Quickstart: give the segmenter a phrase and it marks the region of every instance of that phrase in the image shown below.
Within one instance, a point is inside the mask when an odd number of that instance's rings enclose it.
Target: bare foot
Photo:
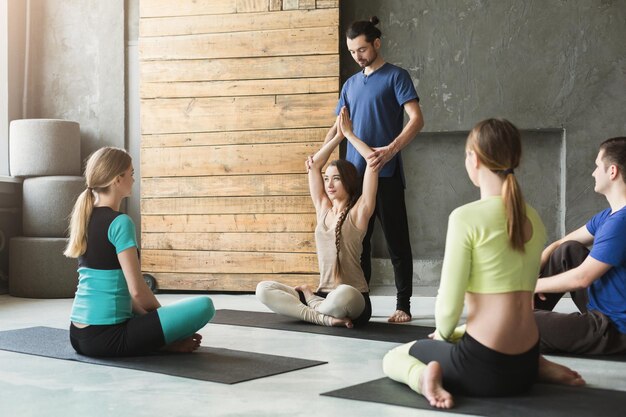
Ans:
[[[304,294],[305,300],[309,300],[310,298],[314,296],[314,292],[308,284],[303,284],[305,285],[300,285],[293,288],[297,291],[301,291]]]
[[[340,318],[331,317],[331,325],[334,327],[342,327],[344,326],[348,328],[353,328],[353,324],[351,320],[352,319],[347,318],[339,319]]]
[[[543,382],[563,385],[578,386],[586,385],[586,382],[579,373],[569,368],[546,359],[542,356],[540,356],[538,374],[538,379]]]
[[[170,344],[165,346],[162,350],[170,352],[183,353],[189,353],[194,351],[198,349],[200,345],[202,337],[201,335],[196,333],[196,334],[184,339],[176,341]]]
[[[411,320],[411,315],[410,315],[405,312],[401,310],[397,310],[388,318],[388,322],[395,323],[399,323],[410,322]]]
[[[454,405],[453,398],[451,394],[443,388],[442,381],[442,370],[440,364],[435,361],[431,361],[423,372],[420,379],[420,389],[422,394],[429,402],[431,406],[438,408],[452,408]]]

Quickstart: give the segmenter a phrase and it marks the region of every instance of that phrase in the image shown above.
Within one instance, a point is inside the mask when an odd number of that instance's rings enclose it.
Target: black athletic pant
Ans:
[[[565,293],[558,293],[545,294],[547,300],[543,301],[535,295],[535,318],[541,335],[541,349],[543,353],[561,352],[596,355],[621,353],[626,352],[626,334],[620,333],[610,319],[601,312],[594,310],[587,310],[588,296],[587,288],[569,293],[580,312],[565,314],[551,311]],[[569,241],[560,245],[552,254],[541,272],[540,279],[548,279],[552,276],[577,267],[585,260],[589,253],[588,249],[577,241]]]
[[[119,357],[144,355],[156,351],[165,346],[165,340],[159,316],[156,310],[143,315],[139,315],[119,324],[111,325],[91,325],[81,329],[71,323],[70,330],[70,340],[73,347],[78,353],[88,356],[97,357]]]
[[[539,359],[539,343],[525,353],[514,355],[504,354],[491,349],[481,344],[466,332],[462,339],[456,344],[447,342],[424,339],[416,342],[411,346],[409,354],[425,364],[436,360],[442,367],[444,388],[454,394],[464,394],[472,396],[507,396],[519,394],[528,391],[537,378]]]
[[[410,241],[405,199],[404,186],[398,168],[393,177],[379,177],[375,211],[370,220],[367,232],[363,242],[363,250],[361,258],[361,264],[368,286],[371,278],[371,237],[373,233],[375,218],[379,219],[386,241],[394,271],[395,283],[397,291],[397,304],[396,308],[410,314],[410,298],[412,294],[413,266],[413,260]]]

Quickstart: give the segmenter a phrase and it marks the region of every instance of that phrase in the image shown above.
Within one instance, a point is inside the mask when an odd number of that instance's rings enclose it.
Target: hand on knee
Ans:
[[[362,294],[352,286],[341,284],[334,290],[330,292],[324,301],[320,306],[319,311],[324,314],[339,318],[346,318],[355,319],[362,313],[365,308],[365,300]]]

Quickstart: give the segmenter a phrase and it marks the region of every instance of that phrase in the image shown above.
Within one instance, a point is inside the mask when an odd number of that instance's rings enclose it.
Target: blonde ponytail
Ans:
[[[87,231],[89,220],[93,211],[95,198],[91,189],[87,188],[79,196],[73,208],[70,219],[69,228],[70,233],[69,237],[69,241],[64,253],[65,257],[77,258],[86,252],[87,246]]]
[[[112,147],[104,147],[96,151],[88,158],[85,169],[85,176],[87,187],[78,197],[71,214],[69,225],[69,241],[64,253],[65,257],[77,258],[85,253],[87,249],[88,227],[95,203],[96,198],[95,193],[108,192],[110,185],[132,165],[132,157],[123,149]]]

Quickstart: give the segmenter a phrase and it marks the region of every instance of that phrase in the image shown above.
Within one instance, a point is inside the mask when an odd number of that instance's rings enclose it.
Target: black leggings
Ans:
[[[159,316],[156,310],[143,315],[136,316],[122,323],[111,325],[91,325],[81,329],[71,323],[70,330],[70,340],[73,347],[80,354],[96,357],[116,357],[144,355],[162,348],[166,343]]]
[[[371,240],[374,230],[375,218],[379,219],[385,239],[391,262],[393,266],[397,295],[396,308],[410,315],[410,299],[413,287],[413,262],[405,198],[405,187],[400,166],[398,163],[393,177],[380,177],[378,183],[375,212],[370,219],[367,231],[363,241],[363,250],[361,256],[361,266],[366,280],[369,286],[371,275]]]
[[[539,342],[527,352],[516,355],[503,354],[486,347],[466,333],[458,344],[431,340],[419,340],[411,346],[409,354],[426,364],[432,361],[437,361],[442,367],[444,388],[454,394],[464,394],[472,396],[506,396],[520,394],[528,391],[537,378],[539,359]]]

